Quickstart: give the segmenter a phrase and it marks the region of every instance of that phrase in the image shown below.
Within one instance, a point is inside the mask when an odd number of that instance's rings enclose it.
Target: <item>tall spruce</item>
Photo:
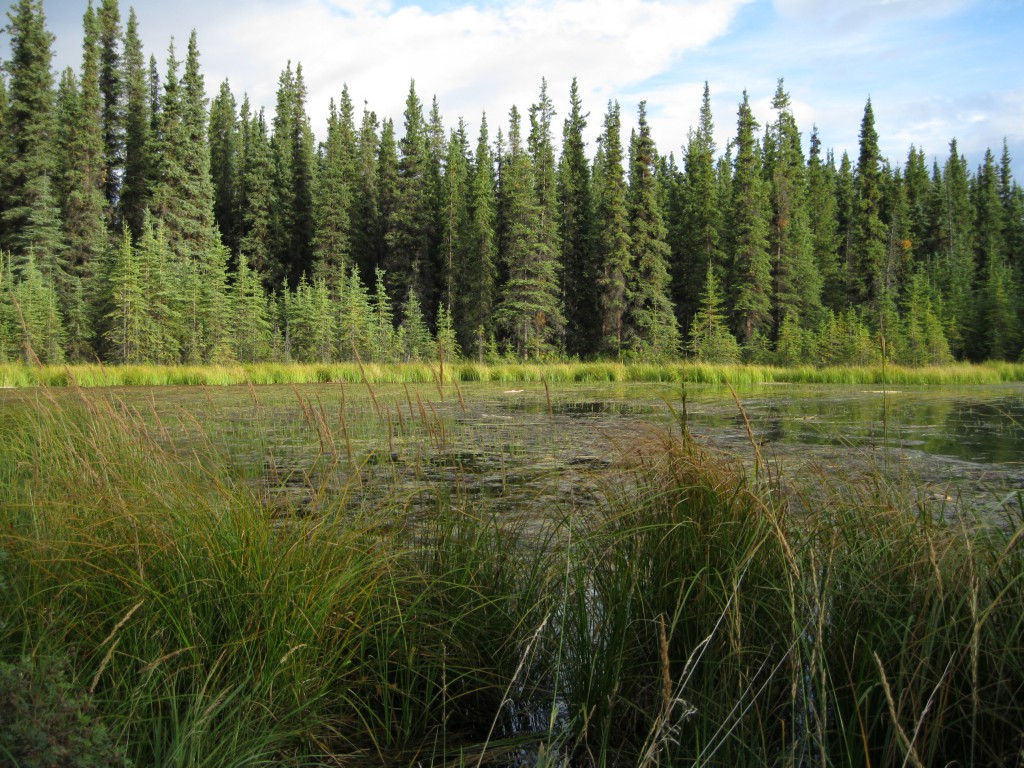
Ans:
[[[732,182],[732,225],[733,229],[731,271],[733,318],[736,335],[742,344],[747,344],[769,329],[771,317],[771,280],[768,235],[770,210],[768,191],[762,175],[760,150],[756,136],[758,125],[750,108],[748,95],[745,91],[738,112],[738,128],[735,142],[736,152]]]
[[[845,297],[844,271],[840,262],[840,240],[836,191],[836,172],[833,154],[829,151],[823,159],[820,139],[816,125],[812,130],[807,172],[807,208],[810,230],[812,258],[821,280],[821,301],[824,306],[836,311],[844,305]]]
[[[398,263],[398,259],[392,256],[393,244],[395,240],[396,220],[399,192],[399,161],[393,121],[387,118],[383,123],[377,149],[376,186],[378,197],[379,246],[377,266],[384,271],[391,265]],[[384,277],[386,288],[394,303],[402,285],[408,285],[408,275],[400,276],[394,281],[385,272]]]
[[[314,156],[313,137],[306,109],[307,95],[301,65],[297,65],[293,73],[290,62],[280,76],[271,144],[273,152],[274,166],[270,253],[274,257],[271,265],[272,281],[279,285],[283,282],[295,288],[301,276],[310,272],[312,266],[314,217],[313,208],[313,190]]]
[[[537,225],[538,245],[542,259],[550,262],[554,270],[554,279],[561,306],[561,257],[560,224],[556,158],[554,149],[553,122],[556,113],[548,92],[546,79],[542,79],[538,100],[530,107],[529,114],[530,131],[527,140],[527,146],[532,167],[539,218]],[[563,346],[564,339],[559,339],[559,346]],[[559,330],[564,332],[564,326]]]
[[[562,275],[562,294],[567,327],[566,350],[570,355],[590,356],[598,351],[600,339],[600,316],[598,310],[597,278],[599,269],[593,238],[594,223],[590,165],[586,155],[585,134],[588,114],[584,114],[576,78],[573,78],[570,90],[570,112],[563,125],[562,151],[558,169],[558,187],[563,270]]]
[[[45,279],[59,280],[60,225],[54,184],[56,167],[55,146],[56,135],[54,82],[51,67],[54,36],[47,30],[42,0],[18,0],[8,13],[8,23],[4,29],[9,38],[10,59],[3,64],[8,77],[8,107],[4,126],[7,162],[0,172],[0,246],[9,249],[20,261],[33,249],[37,255],[35,264]]]
[[[851,235],[852,241],[851,300],[855,303],[876,303],[885,289],[885,267],[887,251],[888,229],[882,217],[883,177],[883,161],[879,149],[872,105],[869,98],[865,106],[859,138],[859,153],[855,179],[856,201]]]
[[[981,359],[1012,359],[1019,351],[1018,309],[1014,306],[1015,280],[1010,268],[1006,250],[1004,208],[1000,193],[1000,173],[992,151],[987,149],[983,162],[974,176],[971,190],[974,208],[975,260],[979,283],[974,326],[974,357]]]
[[[268,127],[263,109],[248,121],[243,136],[243,162],[240,172],[238,195],[241,205],[239,227],[239,262],[245,261],[247,265],[260,279],[268,291],[278,290],[281,286],[278,264],[272,255],[272,210],[274,202],[274,161]],[[248,105],[247,97],[243,104]]]
[[[930,217],[930,205],[931,179],[928,171],[925,152],[912,145],[909,151],[903,177],[905,189],[907,210],[907,237],[910,242],[909,247],[911,261],[917,266],[926,261],[929,251],[929,233],[934,225]]]
[[[627,307],[627,283],[631,270],[630,236],[628,230],[627,190],[623,166],[624,158],[621,140],[621,123],[620,108],[617,102],[610,102],[604,120],[604,125],[594,166],[594,186],[596,231],[595,238],[600,267],[597,281],[601,326],[600,353],[614,357],[622,357],[625,341],[625,315]]]
[[[100,87],[100,57],[98,21],[90,2],[84,17],[83,59],[80,85],[69,112],[62,118],[60,134],[64,139],[59,145],[63,169],[60,190],[65,247],[64,252],[65,288],[62,292],[70,356],[74,359],[91,359],[90,339],[92,322],[87,319],[86,298],[91,289],[96,268],[108,244],[105,213],[104,180],[106,171],[102,123],[103,102]],[[62,85],[62,91],[75,86]]]
[[[238,220],[237,189],[238,174],[235,166],[239,156],[239,144],[237,103],[226,78],[221,84],[217,94],[210,103],[208,136],[210,161],[210,171],[213,182],[214,204],[214,220],[224,242],[233,253],[237,253],[241,226]]]
[[[936,261],[935,271],[942,301],[943,320],[947,325],[950,345],[954,355],[961,357],[967,353],[973,334],[974,304],[975,264],[973,207],[970,199],[969,176],[966,160],[959,152],[956,139],[950,142],[949,154],[941,174],[933,174],[933,192],[935,217]]]
[[[533,167],[528,152],[523,146],[519,112],[514,106],[511,111],[507,151],[501,169],[501,190],[504,227],[501,254],[507,276],[495,313],[495,321],[509,341],[516,355],[523,359],[543,358],[557,351],[563,327],[557,272],[557,253],[544,240],[542,232],[542,214]]]
[[[452,131],[447,143],[447,154],[441,192],[441,243],[440,247],[441,271],[444,281],[440,297],[439,310],[443,307],[447,319],[455,312],[458,271],[464,266],[470,236],[469,225],[469,149],[465,123],[460,120],[458,129]]]
[[[642,359],[662,360],[678,356],[680,341],[678,325],[669,294],[671,281],[668,269],[670,249],[667,243],[667,232],[661,211],[655,173],[658,158],[646,116],[646,103],[642,101],[638,109],[638,129],[631,144],[630,157],[630,177],[627,208],[631,268],[627,276],[627,314],[629,333],[628,343],[632,353]]]
[[[410,86],[404,114],[404,134],[399,143],[396,195],[387,233],[387,252],[382,266],[385,270],[390,294],[398,306],[406,306],[409,287],[415,287],[419,299],[423,301],[428,313],[432,307],[437,276],[431,270],[436,221],[432,215],[434,183],[432,172],[431,147],[423,114],[423,107],[412,82]]]
[[[839,238],[839,257],[838,262],[839,281],[843,289],[829,306],[838,312],[842,309],[849,308],[857,293],[856,287],[857,275],[855,260],[855,229],[857,218],[857,205],[856,184],[852,162],[847,152],[843,152],[835,178],[835,190],[837,205],[837,215]]]
[[[820,312],[821,278],[814,256],[812,234],[807,205],[807,174],[799,130],[791,108],[791,102],[780,78],[772,104],[777,119],[767,128],[765,136],[765,172],[770,184],[772,209],[769,239],[772,263],[774,318],[774,334],[776,338],[785,316],[793,315],[809,327],[817,324]]]
[[[356,153],[350,213],[350,247],[354,262],[358,267],[364,285],[374,285],[383,250],[383,232],[381,226],[379,191],[377,173],[378,139],[378,121],[374,112],[364,107],[356,141]]]
[[[326,141],[321,146],[314,201],[315,230],[313,244],[314,275],[326,281],[329,291],[334,293],[349,271],[350,249],[349,231],[350,227],[349,213],[351,196],[350,183],[354,148],[351,103],[340,111],[332,98],[330,103]]]
[[[138,30],[136,14],[133,7],[129,12],[125,35],[124,54],[124,91],[125,95],[124,130],[124,171],[119,193],[119,220],[127,224],[134,238],[141,237],[151,191],[149,183],[153,172],[152,104],[149,79]]]
[[[704,290],[703,285],[709,264],[721,266],[723,258],[719,234],[722,226],[722,214],[716,189],[714,125],[711,108],[709,84],[705,82],[699,121],[696,129],[690,131],[683,158],[683,175],[678,188],[678,200],[673,221],[671,243],[673,247],[672,268],[672,295],[680,325],[685,331],[689,329]]]
[[[481,118],[480,130],[469,182],[467,239],[455,272],[455,305],[453,319],[459,344],[463,350],[471,351],[479,358],[483,353],[483,342],[493,330],[492,316],[496,294],[498,248],[496,225],[497,206],[495,184],[494,158],[490,148],[486,115]]]
[[[120,47],[122,42],[121,21],[118,0],[102,0],[97,14],[100,54],[99,89],[102,95],[102,134],[104,149],[105,183],[104,190],[108,215],[112,228],[121,226],[116,219],[125,161],[125,133],[124,66],[122,62]]]

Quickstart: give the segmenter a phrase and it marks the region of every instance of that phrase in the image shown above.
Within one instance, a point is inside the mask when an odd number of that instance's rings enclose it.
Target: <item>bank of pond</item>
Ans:
[[[0,387],[69,386],[93,387],[120,386],[240,385],[299,384],[335,382],[384,384],[447,382],[541,382],[558,383],[633,382],[667,382],[746,385],[768,382],[789,383],[926,385],[989,384],[1024,381],[1024,363],[994,362],[980,364],[958,363],[942,366],[908,367],[889,365],[823,367],[712,364],[688,361],[660,363],[590,362],[508,362],[502,363],[446,362],[443,358],[434,362],[400,363],[369,363],[355,362],[328,364],[272,363],[176,366],[79,364],[71,365],[29,365],[21,363],[0,363]]]
[[[260,388],[258,373],[298,369],[263,367],[209,369],[243,377],[237,399],[220,401],[214,393],[170,405],[151,390],[125,393],[81,388],[132,369],[64,369],[68,388],[27,390],[0,402],[0,764],[89,766],[568,765],[1019,765],[1024,737],[1024,501],[1007,493],[981,514],[954,493],[927,493],[906,473],[866,457],[857,468],[806,465],[797,477],[778,470],[753,427],[744,462],[698,436],[682,395],[655,413],[588,426],[589,400],[568,408],[548,386],[578,375],[637,377],[645,367],[611,366],[517,367],[518,376],[536,376],[536,409],[515,401],[517,388],[503,388],[473,416],[473,394],[453,385],[481,371],[501,382],[504,369],[433,365],[419,385],[383,387],[389,368],[308,367],[304,374],[357,385],[336,391]],[[1016,367],[949,368],[946,375],[1018,376]],[[687,381],[700,367],[666,367],[670,381]],[[740,401],[736,418],[744,430],[750,416]]]

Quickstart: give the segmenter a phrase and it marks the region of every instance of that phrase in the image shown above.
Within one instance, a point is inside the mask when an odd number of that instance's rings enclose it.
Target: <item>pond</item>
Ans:
[[[510,510],[572,504],[589,499],[600,487],[602,471],[640,444],[672,429],[678,435],[680,417],[700,442],[753,462],[756,448],[777,470],[794,477],[810,465],[848,472],[878,470],[907,475],[937,497],[960,499],[975,507],[1004,506],[1024,487],[1024,385],[881,389],[861,386],[769,384],[741,389],[735,398],[726,387],[658,384],[505,385],[473,383],[457,386],[411,385],[363,386],[328,384],[298,386],[125,388],[88,391],[86,396],[107,399],[134,412],[182,451],[191,451],[196,439],[209,446],[234,474],[256,484],[288,510],[301,510],[326,493],[345,493],[353,503],[375,504],[385,491],[393,501],[396,489],[410,512],[430,507],[439,492],[461,494]],[[0,410],[42,396],[34,390],[0,391]],[[76,399],[74,390],[50,390],[58,399]]]

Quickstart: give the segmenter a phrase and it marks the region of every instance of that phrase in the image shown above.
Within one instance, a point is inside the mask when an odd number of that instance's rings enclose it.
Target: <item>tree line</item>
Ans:
[[[813,128],[807,153],[782,79],[773,97],[773,120],[760,127],[745,92],[737,110],[735,138],[717,148],[707,83],[697,125],[690,130],[679,158],[658,152],[641,102],[634,131],[624,137],[620,104],[609,102],[592,157],[583,138],[589,119],[574,79],[556,148],[556,109],[545,82],[524,115],[514,106],[493,137],[485,114],[474,143],[463,120],[446,129],[436,97],[428,110],[411,83],[401,128],[365,107],[358,116],[346,86],[333,102],[322,142],[313,137],[302,66],[288,64],[280,76],[273,114],[237,98],[226,80],[208,100],[194,31],[182,62],[172,41],[163,64],[144,54],[134,8],[123,26],[117,0],[101,0],[85,10],[81,66],[55,75],[42,0],[17,0],[7,15],[11,52],[0,79],[0,359],[175,363],[280,360],[410,360],[438,355],[539,360],[564,357],[660,360],[688,355],[702,360],[829,364],[940,364],[955,359],[1018,359],[1024,343],[1024,194],[1014,178],[1005,141],[999,160],[990,150],[973,172],[953,140],[946,161],[929,166],[924,151],[912,146],[902,165],[881,157],[871,101],[865,105],[857,158],[826,151]]]

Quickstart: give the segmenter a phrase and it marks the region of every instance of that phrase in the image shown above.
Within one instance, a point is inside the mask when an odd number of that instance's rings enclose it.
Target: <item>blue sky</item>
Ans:
[[[998,156],[1005,136],[1019,168],[1024,168],[1024,71],[1021,39],[1024,32],[1024,0],[479,0],[470,3],[457,0],[258,0],[137,0],[135,5],[147,54],[154,53],[163,66],[170,37],[175,36],[182,56],[190,29],[196,28],[209,94],[227,77],[235,93],[272,110],[278,75],[288,61],[301,61],[310,93],[309,110],[316,133],[322,134],[328,103],[347,82],[358,108],[362,103],[399,124],[411,77],[425,103],[435,94],[448,126],[465,117],[474,141],[481,111],[486,110],[493,135],[514,103],[525,113],[545,76],[560,116],[566,112],[570,79],[577,76],[590,118],[590,140],[595,139],[609,98],[620,100],[624,116],[635,115],[637,103],[644,98],[660,151],[679,154],[697,117],[704,80],[709,82],[719,150],[735,132],[736,109],[745,88],[762,123],[773,118],[769,105],[779,77],[783,77],[805,138],[816,123],[824,146],[856,156],[858,129],[867,97],[872,99],[883,154],[900,165],[912,143],[943,159],[954,136],[973,167],[989,146]],[[46,0],[47,25],[58,36],[55,66],[79,66],[83,0]]]

